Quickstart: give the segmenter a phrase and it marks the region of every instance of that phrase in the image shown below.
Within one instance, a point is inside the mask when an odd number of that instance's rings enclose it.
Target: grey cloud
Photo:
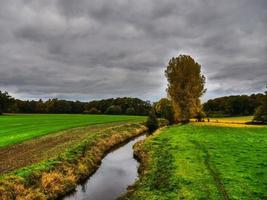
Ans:
[[[126,1],[122,0],[79,0],[75,1],[69,0],[44,1],[38,0],[27,1],[21,0],[0,1],[0,89],[6,89],[17,96],[26,98],[53,97],[57,96],[72,99],[86,99],[122,96],[137,96],[145,99],[156,100],[165,94],[166,81],[163,73],[164,69],[170,58],[181,53],[190,54],[201,64],[208,81],[208,92],[205,98],[236,93],[262,92],[267,80],[266,55],[267,51],[267,5],[265,0],[238,0],[234,1],[228,0],[223,1],[205,0],[169,0],[165,1],[155,0]]]

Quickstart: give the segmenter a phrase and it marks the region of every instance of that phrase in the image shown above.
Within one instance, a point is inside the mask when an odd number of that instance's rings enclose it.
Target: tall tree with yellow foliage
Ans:
[[[205,85],[205,76],[201,74],[201,65],[196,62],[193,58],[187,55],[182,55],[171,59],[165,71],[165,75],[168,81],[167,93],[173,104],[175,121],[176,123],[180,122],[184,123],[189,122],[190,118],[201,111],[202,107],[201,106],[200,97],[206,92]]]

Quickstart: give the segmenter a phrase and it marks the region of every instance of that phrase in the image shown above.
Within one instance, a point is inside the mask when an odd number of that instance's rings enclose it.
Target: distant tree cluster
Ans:
[[[1,116],[2,112],[6,112],[9,107],[14,101],[14,99],[6,92],[4,92],[0,91],[0,114]]]
[[[112,99],[114,98],[100,100],[96,101],[92,101],[86,104],[84,109],[89,111],[89,110],[93,108],[94,108],[100,112],[98,113],[109,114],[116,114],[137,115],[148,115],[149,111],[151,110],[151,106],[150,102],[141,100],[142,99],[127,97],[122,97],[124,98],[120,98]]]
[[[260,93],[258,94],[253,94],[249,96],[247,95],[243,95],[229,96],[217,98],[210,100],[208,100],[205,104],[204,102],[203,108],[208,117],[233,116],[240,116],[253,115],[255,111],[262,103],[267,101],[266,95]]]
[[[148,114],[152,107],[150,103],[137,98],[126,97],[113,99],[113,98],[94,101],[89,102],[71,101],[63,100],[54,98],[46,101],[41,100],[37,101],[25,101],[17,99],[12,98],[7,92],[0,92],[0,113],[4,112],[15,113],[66,113],[66,114],[70,113],[99,114],[110,114],[117,115],[115,114],[136,115],[148,115]]]
[[[54,98],[55,99],[50,99],[46,101],[41,100],[41,99],[37,101],[32,100],[30,101],[25,101],[16,99],[9,107],[6,112],[15,113],[56,113],[54,114],[61,113],[83,113],[85,105],[85,104],[86,103],[77,101],[73,102],[73,101],[62,100]]]

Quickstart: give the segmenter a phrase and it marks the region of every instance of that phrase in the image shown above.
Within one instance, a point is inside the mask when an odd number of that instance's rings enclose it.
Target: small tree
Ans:
[[[160,117],[164,118],[168,120],[169,124],[173,124],[174,122],[174,111],[172,103],[169,99],[165,98],[160,99],[157,103],[156,102],[154,106],[155,108],[156,114]]]
[[[156,130],[159,126],[158,124],[158,120],[156,116],[155,111],[153,108],[149,113],[146,124],[148,128],[150,133],[151,133]]]
[[[204,87],[205,83],[205,77],[201,73],[201,67],[194,59],[187,55],[182,55],[171,59],[165,71],[165,75],[168,81],[168,85],[167,92],[172,101],[175,114],[175,122],[189,122],[189,119],[194,116],[197,112],[201,111],[201,105],[200,98],[206,91]]]
[[[263,124],[267,123],[267,102],[265,102],[265,103],[257,108],[255,112],[253,121],[256,122],[265,123]]]
[[[255,112],[253,121],[256,122],[262,123],[265,124],[267,123],[267,90],[265,93],[265,98],[263,100],[262,104],[257,108]],[[266,87],[267,89],[267,86]]]

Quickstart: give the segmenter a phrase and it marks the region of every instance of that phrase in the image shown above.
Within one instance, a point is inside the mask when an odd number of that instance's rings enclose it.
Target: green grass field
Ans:
[[[51,134],[8,147],[0,149],[0,200],[27,199],[56,199],[74,190],[78,183],[85,180],[90,175],[98,168],[101,160],[106,154],[109,151],[116,146],[136,136],[146,132],[147,128],[140,123],[128,122],[115,122],[71,129]],[[62,151],[58,151],[63,146]]]
[[[126,121],[132,121],[136,122],[140,121],[145,120],[145,117],[137,116],[108,115],[91,115],[57,114],[18,114],[14,115],[6,115],[0,116],[0,148],[38,137],[54,132],[66,129],[71,128],[90,125],[97,124],[101,124],[113,122]]]
[[[164,199],[246,199],[267,199],[267,127],[256,128],[242,127],[234,127],[187,124],[189,125],[174,126],[163,129],[160,133],[153,136],[142,144],[136,147],[137,151],[139,155],[148,155],[145,165],[144,174],[140,180],[136,184],[132,193],[125,197],[125,199],[137,200],[142,199],[155,199],[159,200]]]
[[[156,200],[187,199],[267,199],[267,127],[247,125],[243,124],[252,117],[236,117],[234,118],[223,118],[213,119],[209,122],[199,123],[191,123],[187,125],[178,125],[165,128],[148,139],[144,143],[137,146],[137,153],[147,155],[143,161],[144,173],[129,193],[123,199],[137,200],[144,199]],[[38,169],[39,160],[35,160],[36,155],[44,160],[52,155],[56,156],[70,148],[74,148],[83,141],[91,138],[93,142],[99,137],[109,137],[120,129],[129,131],[138,125],[123,123],[127,122],[139,122],[144,121],[146,117],[133,116],[105,115],[24,114],[0,116],[0,149],[3,153],[8,149],[16,151],[15,146],[24,156],[23,143],[25,147],[24,150],[30,151],[28,147],[36,148],[33,154],[33,161],[29,164],[36,163]],[[82,126],[90,126],[85,128],[73,129],[61,132],[58,131]],[[14,169],[24,166],[28,166],[28,163],[19,163]],[[3,154],[2,162],[6,163],[7,157]],[[50,141],[51,145],[43,145],[44,141]],[[13,153],[10,158],[10,162],[18,159],[13,159]],[[32,171],[32,168],[27,168],[26,172]],[[44,152],[49,152],[48,154],[40,155]],[[92,126],[97,124],[101,126]],[[21,144],[16,144],[25,141]]]

